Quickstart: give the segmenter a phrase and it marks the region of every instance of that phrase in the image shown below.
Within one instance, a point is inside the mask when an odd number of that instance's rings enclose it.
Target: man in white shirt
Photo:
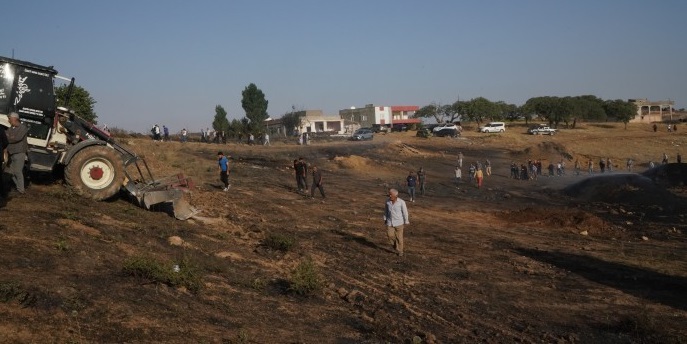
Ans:
[[[389,189],[389,197],[385,204],[385,211],[384,220],[387,227],[387,233],[390,244],[393,246],[399,256],[403,256],[404,243],[403,242],[403,230],[405,225],[409,225],[408,211],[406,204],[402,199],[398,198],[398,191],[395,189]]]

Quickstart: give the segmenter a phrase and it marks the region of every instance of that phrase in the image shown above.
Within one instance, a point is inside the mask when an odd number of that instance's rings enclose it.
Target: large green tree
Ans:
[[[242,99],[241,104],[245,112],[245,116],[249,121],[251,132],[262,127],[264,121],[268,118],[267,107],[268,109],[268,103],[262,90],[260,90],[254,83],[250,83],[242,92]]]
[[[82,118],[93,123],[97,123],[97,115],[94,109],[96,101],[84,87],[74,85],[71,97],[66,107],[76,112]],[[57,106],[65,106],[65,103],[68,91],[68,85],[62,85],[55,88],[55,91]]]
[[[417,118],[434,118],[437,123],[452,123],[456,121],[460,116],[457,109],[454,105],[443,105],[436,103],[432,103],[432,104],[424,106],[417,111],[416,111],[414,116]]]
[[[227,113],[225,109],[221,105],[217,105],[215,109],[215,114],[214,119],[212,125],[214,130],[223,132],[227,132],[229,128],[229,122],[227,118]]]
[[[466,113],[469,119],[474,121],[479,124],[486,118],[492,118],[499,110],[497,105],[489,100],[483,97],[472,98],[465,106],[466,108]]]
[[[607,100],[604,104],[604,109],[607,116],[615,119],[624,123],[625,125],[625,130],[627,127],[627,123],[637,115],[637,106],[633,103],[632,103],[619,99],[615,100]]]
[[[286,135],[293,135],[295,128],[300,127],[302,119],[300,115],[301,111],[297,112],[291,111],[292,112],[285,113],[282,117],[282,124],[286,129]]]

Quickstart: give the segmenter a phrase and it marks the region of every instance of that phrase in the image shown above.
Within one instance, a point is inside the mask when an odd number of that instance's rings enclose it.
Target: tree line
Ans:
[[[459,100],[451,104],[441,104],[433,103],[422,107],[415,113],[416,117],[435,119],[437,123],[454,122],[464,120],[480,123],[486,120],[494,121],[503,120],[511,120],[523,118],[527,123],[534,118],[546,121],[553,126],[563,124],[574,127],[577,121],[604,121],[613,120],[622,122],[626,125],[637,113],[637,108],[635,104],[620,99],[612,100],[604,100],[593,95],[558,97],[552,96],[534,97],[527,100],[525,104],[519,106],[501,101],[493,102],[483,97],[479,97],[464,101]]]

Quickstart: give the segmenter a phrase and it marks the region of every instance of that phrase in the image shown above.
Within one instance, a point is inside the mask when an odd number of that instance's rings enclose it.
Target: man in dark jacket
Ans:
[[[26,125],[21,123],[18,113],[12,112],[9,116],[10,127],[6,134],[9,144],[7,149],[9,157],[9,172],[12,176],[12,178],[17,190],[20,194],[24,194],[24,181],[23,170],[27,155],[28,147],[27,137],[28,129]]]
[[[7,191],[5,187],[4,177],[5,157],[7,153],[8,142],[5,129],[3,126],[0,126],[0,197],[5,198],[7,197]]]
[[[312,175],[313,179],[311,187],[311,195],[310,193],[311,198],[314,198],[314,192],[316,188],[320,191],[322,198],[325,199],[325,194],[323,186],[323,182],[322,175],[317,166],[313,166],[312,169]]]

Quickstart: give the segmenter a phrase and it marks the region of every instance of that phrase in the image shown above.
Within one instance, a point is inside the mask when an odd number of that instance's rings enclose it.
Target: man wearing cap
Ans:
[[[20,194],[24,194],[25,191],[24,186],[23,168],[26,160],[28,148],[27,137],[28,129],[25,124],[21,123],[19,116],[16,112],[12,112],[9,116],[10,127],[6,133],[8,141],[7,151],[9,156],[9,172],[15,185],[17,190]]]

